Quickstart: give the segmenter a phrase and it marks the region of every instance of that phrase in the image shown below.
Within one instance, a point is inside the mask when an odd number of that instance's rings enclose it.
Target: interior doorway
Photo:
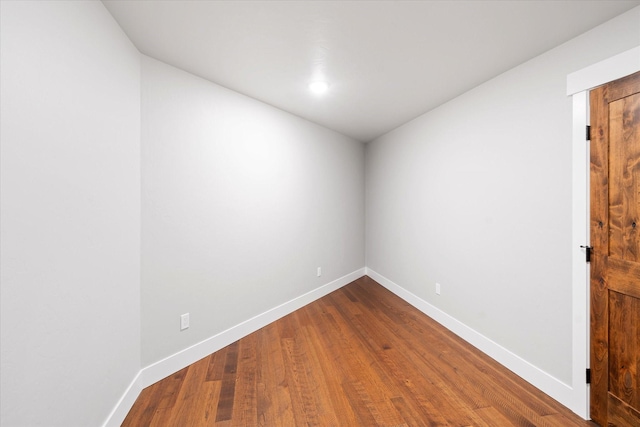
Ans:
[[[590,419],[589,406],[589,387],[586,382],[586,371],[589,366],[589,298],[588,291],[590,269],[585,260],[585,249],[580,246],[590,246],[589,229],[590,216],[589,211],[590,202],[589,193],[589,162],[590,152],[585,133],[589,120],[589,112],[588,91],[593,88],[633,73],[640,70],[640,46],[608,59],[592,65],[569,75],[567,79],[567,95],[572,97],[573,107],[573,128],[572,151],[573,155],[572,172],[573,187],[572,206],[573,211],[572,254],[572,316],[573,320],[572,341],[573,346],[572,363],[572,380],[570,396],[567,396],[566,403],[572,410],[586,419]]]

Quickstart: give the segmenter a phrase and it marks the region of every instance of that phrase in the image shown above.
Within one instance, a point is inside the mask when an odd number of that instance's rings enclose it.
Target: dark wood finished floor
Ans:
[[[143,390],[122,426],[450,426],[593,426],[472,347],[366,276],[244,338]]]

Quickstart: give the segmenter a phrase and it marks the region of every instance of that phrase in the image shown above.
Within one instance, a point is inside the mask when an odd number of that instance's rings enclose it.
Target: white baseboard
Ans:
[[[353,272],[293,299],[187,348],[164,359],[150,365],[142,369],[135,378],[103,425],[103,427],[120,426],[142,390],[143,389],[240,339],[330,293],[365,275],[365,267]]]
[[[127,389],[105,421],[102,427],[119,427],[122,423],[144,387],[141,381],[141,371],[139,371]]]
[[[535,366],[441,310],[383,276],[366,267],[365,271],[367,275],[393,293],[433,319],[516,374],[534,386],[553,398],[579,415],[581,408],[576,406],[577,399],[573,388]]]

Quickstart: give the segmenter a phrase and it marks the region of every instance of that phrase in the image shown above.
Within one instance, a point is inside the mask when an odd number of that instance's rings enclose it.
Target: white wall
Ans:
[[[571,262],[571,149],[572,103],[566,95],[566,78],[569,73],[640,44],[640,7],[635,9],[470,91],[367,145],[366,154],[367,267],[407,290],[564,383],[571,384],[572,327]],[[435,281],[442,283],[442,295],[435,295]]]
[[[1,223],[1,424],[8,427],[25,426],[89,427],[102,424],[140,368],[140,144],[140,56],[100,2],[60,1],[1,1]]]
[[[142,59],[142,363],[149,365],[327,283],[364,267],[364,148],[361,143],[147,57]],[[179,331],[179,315],[190,312],[191,327],[183,332]],[[322,267],[322,277],[316,277],[316,267]]]

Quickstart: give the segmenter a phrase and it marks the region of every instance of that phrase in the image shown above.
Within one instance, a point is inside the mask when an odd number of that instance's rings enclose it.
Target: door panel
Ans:
[[[609,151],[610,155],[609,168],[609,215],[610,219],[609,256],[635,262],[640,261],[640,240],[637,235],[640,225],[638,194],[640,187],[640,139],[638,134],[640,130],[640,121],[629,120],[635,111],[635,116],[640,119],[640,93],[614,101],[609,104]]]
[[[591,418],[603,426],[640,426],[640,189],[640,72],[592,90],[590,95],[591,117],[591,242],[593,249],[591,272]]]
[[[638,381],[637,368],[640,362],[640,330],[637,325],[640,320],[640,299],[609,290],[609,346],[618,350],[609,353],[609,392],[624,402],[634,407],[640,408],[640,396],[638,392]]]

